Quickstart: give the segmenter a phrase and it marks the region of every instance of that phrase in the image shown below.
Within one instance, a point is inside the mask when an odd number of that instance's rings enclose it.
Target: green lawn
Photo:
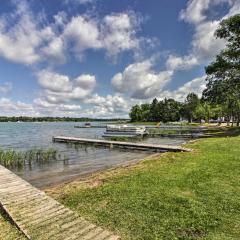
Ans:
[[[95,175],[84,183],[80,182],[71,183],[48,191],[52,196],[84,217],[121,235],[123,239],[170,239],[207,239],[220,240],[240,239],[240,136],[203,139],[186,145],[196,151],[188,153],[167,153],[151,160],[144,161],[133,167],[124,168]]]
[[[12,225],[9,219],[4,212],[3,212],[0,207],[0,239],[3,240],[27,240],[13,224]]]

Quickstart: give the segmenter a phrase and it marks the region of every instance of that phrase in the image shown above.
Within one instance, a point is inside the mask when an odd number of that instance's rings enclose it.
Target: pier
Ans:
[[[102,139],[93,139],[81,138],[71,137],[61,136],[52,137],[54,142],[71,143],[75,143],[86,144],[96,146],[102,146],[112,148],[116,147],[117,148],[118,148],[147,151],[158,152],[164,152],[168,151],[175,152],[182,152],[191,151],[191,149],[184,148],[180,146],[164,145],[153,144],[143,143],[122,142],[118,141],[110,141]]]
[[[0,205],[16,225],[25,235],[28,239],[47,240],[77,240],[81,239],[88,240],[115,240],[120,239],[120,237],[85,220],[69,209],[65,207],[47,195],[13,173],[0,165]]]

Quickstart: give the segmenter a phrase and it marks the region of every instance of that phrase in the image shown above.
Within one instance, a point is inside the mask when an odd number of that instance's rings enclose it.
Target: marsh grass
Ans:
[[[127,137],[123,136],[116,136],[112,137],[108,137],[104,139],[112,141],[129,142],[139,142],[141,141],[146,137],[142,136]]]
[[[65,160],[65,156],[64,156],[57,151],[57,150],[51,148],[49,149],[34,149],[23,151],[10,150],[6,150],[0,149],[0,164],[1,164],[6,167],[17,167],[19,168],[27,165],[48,163],[52,161],[62,160],[64,158]]]

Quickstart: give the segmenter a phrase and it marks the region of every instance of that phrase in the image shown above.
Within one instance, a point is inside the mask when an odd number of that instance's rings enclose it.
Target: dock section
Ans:
[[[144,143],[138,143],[114,141],[110,141],[102,139],[93,139],[81,138],[69,137],[61,136],[52,137],[54,142],[73,143],[86,144],[96,146],[102,146],[112,148],[116,147],[119,148],[137,150],[147,151],[158,152],[164,152],[168,151],[175,152],[182,152],[191,151],[190,149],[184,148],[180,146],[165,145],[161,145]]]
[[[45,240],[77,240],[81,239],[86,240],[116,240],[121,238],[85,220],[69,209],[65,207],[47,195],[13,173],[0,165],[0,204],[1,206],[17,226],[25,235],[28,239]]]

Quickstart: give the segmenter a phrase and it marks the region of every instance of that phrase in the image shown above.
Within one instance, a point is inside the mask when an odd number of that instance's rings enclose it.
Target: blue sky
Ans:
[[[225,45],[223,40],[215,39],[213,34],[222,19],[240,12],[240,0],[163,0],[159,1],[153,0],[50,0],[2,0],[0,10],[0,115],[56,116],[125,117],[133,104],[148,102],[155,97],[159,99],[171,97],[183,102],[188,92],[195,92],[200,95],[205,86],[205,77],[204,68]]]

